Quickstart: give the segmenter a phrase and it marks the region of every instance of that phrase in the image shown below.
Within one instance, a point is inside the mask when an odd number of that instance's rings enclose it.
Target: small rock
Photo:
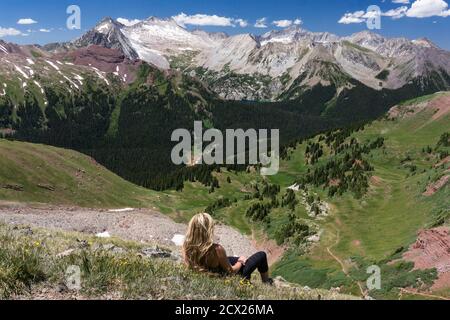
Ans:
[[[59,293],[65,293],[69,291],[68,287],[65,285],[67,284],[61,283],[57,285],[56,290]]]
[[[26,227],[20,230],[20,232],[21,234],[26,236],[30,236],[34,234],[33,230],[29,227]]]
[[[76,250],[74,249],[69,249],[67,250],[62,252],[56,255],[57,258],[60,258],[69,256]]]
[[[101,245],[100,248],[107,251],[111,251],[115,248],[117,247],[113,244],[103,244],[105,245]]]
[[[83,249],[88,248],[89,246],[88,242],[85,240],[83,240],[77,239],[78,244],[78,248]]]
[[[55,187],[51,185],[47,184],[38,184],[37,186],[42,189],[44,189],[50,191],[55,191]]]
[[[126,252],[127,251],[123,248],[122,248],[110,243],[106,244],[101,244],[95,243],[92,248],[95,251],[102,250],[111,252],[114,254],[122,254]]]
[[[96,237],[101,238],[110,238],[111,236],[108,231],[104,231],[106,232],[98,233],[97,232]]]
[[[182,246],[183,246],[185,240],[185,236],[184,235],[176,234],[175,234],[172,239],[171,241],[177,246],[181,247]]]
[[[3,188],[16,191],[23,191],[24,189],[25,188],[21,185],[17,184],[6,184],[2,186]]]
[[[176,252],[172,252],[171,255],[171,257],[170,257],[173,261],[178,262],[182,261],[182,257],[181,257],[180,253]]]
[[[161,279],[161,281],[166,282],[177,282],[181,280],[179,277],[171,276],[169,277],[168,277]]]
[[[172,257],[172,253],[169,251],[165,251],[157,247],[155,248],[144,248],[141,252],[142,255],[146,257],[155,258],[170,258]]]
[[[126,250],[120,247],[115,247],[110,251],[114,254],[123,254],[127,251]]]
[[[340,293],[341,289],[342,288],[337,287],[336,288],[332,288],[331,287],[330,292],[335,293]]]

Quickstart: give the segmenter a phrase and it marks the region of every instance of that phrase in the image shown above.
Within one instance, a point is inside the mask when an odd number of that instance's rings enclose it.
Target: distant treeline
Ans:
[[[185,181],[199,181],[213,188],[219,187],[211,174],[217,167],[182,167],[173,165],[170,158],[172,148],[176,144],[170,140],[173,130],[180,128],[193,129],[194,120],[200,120],[217,129],[280,129],[281,157],[287,157],[286,150],[299,141],[316,134],[353,125],[359,125],[383,115],[390,107],[404,100],[441,90],[447,85],[439,76],[431,74],[429,78],[415,81],[398,90],[373,90],[354,80],[354,88],[344,89],[337,98],[335,86],[318,85],[303,92],[299,99],[276,102],[248,102],[220,100],[194,79],[183,76],[181,82],[169,79],[159,71],[143,63],[136,82],[129,87],[99,85],[98,81],[87,78],[81,90],[69,94],[65,88],[45,86],[45,91],[48,103],[45,109],[33,94],[27,93],[24,102],[17,106],[10,97],[0,97],[0,127],[16,130],[10,138],[74,149],[89,155],[118,175],[137,184],[157,190],[174,189],[181,190]],[[314,162],[320,157],[320,149],[311,144],[309,159]],[[154,84],[147,84],[149,76],[153,79]],[[243,166],[234,170],[246,170]]]

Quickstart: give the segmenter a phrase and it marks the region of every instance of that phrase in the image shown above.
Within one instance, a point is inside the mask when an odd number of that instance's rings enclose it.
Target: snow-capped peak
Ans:
[[[339,41],[339,37],[333,34],[326,32],[311,32],[302,28],[299,26],[292,26],[281,30],[271,31],[265,34],[260,37],[261,45],[265,45],[269,43],[281,43],[286,44],[304,40],[321,43],[325,43]]]
[[[111,30],[115,28],[120,28],[124,26],[119,22],[109,17],[105,17],[95,26],[94,30],[100,33],[104,34],[108,34]]]
[[[412,43],[418,46],[420,46],[428,48],[438,48],[432,41],[427,38],[421,38],[419,39],[413,40]]]
[[[364,47],[374,51],[379,47],[386,42],[386,39],[380,35],[376,33],[370,31],[364,30],[366,31],[359,32],[354,34],[349,37],[347,37],[344,39],[363,47]]]
[[[184,29],[185,28],[181,26],[172,18],[160,18],[152,16],[142,21],[142,23],[147,24],[166,25],[170,25],[174,27],[179,27]]]

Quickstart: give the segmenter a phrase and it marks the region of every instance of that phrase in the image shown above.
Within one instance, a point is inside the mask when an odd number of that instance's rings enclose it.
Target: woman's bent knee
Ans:
[[[258,269],[261,273],[265,273],[268,272],[268,262],[267,255],[265,252],[261,251],[262,252],[258,252],[259,264]]]
[[[266,252],[262,251],[261,251],[257,253],[259,259],[263,260],[267,260],[267,256]]]

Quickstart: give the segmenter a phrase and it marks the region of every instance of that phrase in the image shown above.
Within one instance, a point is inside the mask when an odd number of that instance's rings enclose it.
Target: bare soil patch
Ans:
[[[445,175],[437,181],[429,185],[426,190],[423,194],[425,196],[431,196],[433,195],[441,189],[446,186],[446,185],[450,180],[450,175]]]
[[[267,254],[269,266],[273,265],[282,258],[287,248],[283,246],[279,246],[274,240],[272,240],[265,238],[262,240],[257,240],[253,237],[252,245],[259,251],[265,251]]]
[[[435,108],[436,112],[433,116],[432,120],[437,120],[441,118],[450,112],[450,95],[444,95],[430,102],[430,105],[434,110]]]
[[[382,183],[382,179],[380,177],[376,176],[372,176],[370,179],[370,182],[374,185],[380,185]]]
[[[450,156],[448,156],[441,161],[434,166],[437,168],[446,164],[450,162]]]
[[[414,262],[415,265],[414,270],[421,270],[435,268],[438,272],[438,277],[431,289],[434,291],[450,287],[450,231],[448,227],[440,227],[432,229],[419,231],[417,240],[403,256],[403,260]]]

